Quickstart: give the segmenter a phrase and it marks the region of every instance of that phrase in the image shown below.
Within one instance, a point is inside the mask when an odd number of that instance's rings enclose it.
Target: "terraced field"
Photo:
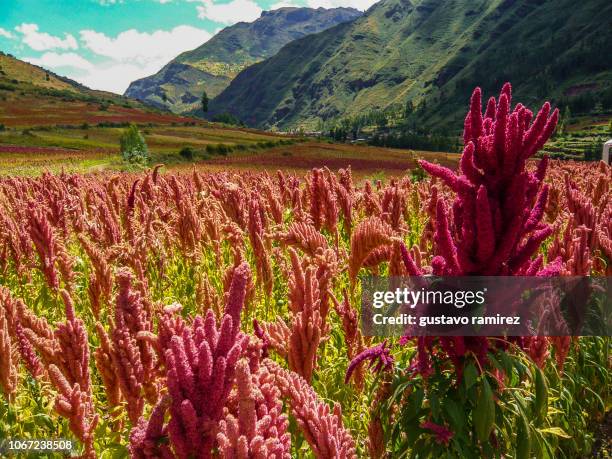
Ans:
[[[79,172],[86,172],[104,169],[119,169],[123,167],[119,153],[119,139],[124,127],[91,127],[83,125],[77,128],[69,127],[41,127],[25,129],[8,128],[0,133],[0,174],[36,175],[46,168],[52,171],[64,170]],[[141,130],[146,139],[154,161],[171,164],[182,161],[179,152],[182,148],[189,147],[202,154],[199,159],[207,159],[212,156],[206,153],[208,146],[216,147],[224,145],[227,152],[233,149],[250,150],[259,150],[276,146],[284,138],[263,133],[258,133],[248,130],[227,128],[202,123],[193,125],[190,121],[187,126],[175,124],[157,125],[142,125]]]

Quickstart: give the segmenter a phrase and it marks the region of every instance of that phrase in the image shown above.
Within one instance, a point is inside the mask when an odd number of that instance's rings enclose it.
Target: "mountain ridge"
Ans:
[[[131,83],[124,94],[155,106],[169,109],[177,113],[185,113],[198,108],[204,89],[211,99],[225,89],[234,77],[245,68],[274,54],[285,44],[310,34],[319,32],[340,23],[353,20],[362,14],[358,10],[351,8],[309,8],[285,7],[270,11],[264,11],[258,19],[250,23],[241,22],[225,28],[201,46],[181,54],[164,66],[158,73]]]
[[[228,112],[253,126],[261,128],[314,128],[320,122],[340,117],[355,116],[365,110],[404,106],[409,100],[416,106],[423,124],[457,126],[461,119],[465,99],[473,87],[479,85],[490,94],[506,81],[512,81],[519,97],[530,103],[537,103],[547,96],[559,100],[576,84],[589,84],[602,91],[609,91],[612,72],[612,64],[600,58],[588,59],[595,54],[602,54],[612,43],[612,33],[604,21],[598,22],[592,18],[612,13],[612,5],[603,0],[587,0],[570,15],[565,14],[573,3],[569,0],[382,0],[357,19],[287,44],[277,54],[244,70],[232,82],[211,104],[211,114]],[[596,62],[586,67],[582,62]]]

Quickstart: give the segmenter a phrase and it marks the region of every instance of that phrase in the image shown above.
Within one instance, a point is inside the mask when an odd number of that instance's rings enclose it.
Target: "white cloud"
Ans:
[[[293,1],[289,0],[282,0],[270,6],[269,10],[274,10],[285,7],[299,7],[300,5]]]
[[[313,8],[323,7],[324,8],[351,7],[363,11],[367,10],[367,9],[380,0],[307,0],[306,6]]]
[[[36,51],[45,51],[53,49],[78,49],[77,41],[73,35],[65,33],[63,39],[59,37],[51,35],[45,32],[39,32],[39,28],[37,24],[28,23],[24,23],[15,27],[15,30],[23,35],[22,40],[27,46]]]
[[[12,39],[13,38],[13,34],[7,30],[0,27],[0,37],[4,37],[8,39]]]
[[[90,62],[79,55],[71,52],[58,54],[54,52],[47,52],[38,58],[24,58],[23,60],[42,67],[53,69],[68,68],[89,71],[94,70],[94,65]]]
[[[211,34],[205,30],[185,25],[180,25],[169,31],[159,30],[150,33],[142,32],[132,29],[122,32],[114,38],[93,30],[82,30],[79,34],[84,47],[101,56],[109,57],[117,61],[124,61],[144,65],[156,62],[164,64],[182,52],[199,46],[211,38]]]
[[[74,59],[70,65],[67,55],[48,57],[45,63],[37,64],[54,68],[67,68],[66,75],[90,87],[122,94],[132,81],[154,74],[170,61],[182,52],[196,48],[211,38],[211,34],[204,30],[190,26],[182,25],[168,31],[160,30],[149,33],[132,29],[122,32],[115,37],[93,30],[80,30],[81,46],[99,56],[92,62]],[[84,63],[90,63],[91,67]]]
[[[152,64],[144,66],[121,62],[112,62],[96,65],[94,71],[88,72],[84,75],[75,75],[70,77],[91,88],[101,90],[112,92],[118,94],[123,94],[131,82],[156,73],[161,67],[160,65]]]
[[[123,94],[132,81],[154,74],[180,53],[201,45],[211,37],[210,33],[199,28],[183,25],[168,31],[158,30],[151,33],[142,32],[132,29],[122,32],[114,38],[93,30],[80,30],[81,49],[86,49],[96,55],[91,59],[87,59],[81,55],[73,52],[62,53],[46,52],[40,57],[25,58],[24,60],[40,66],[54,70],[92,88]]]
[[[228,3],[219,4],[211,0],[199,0],[203,4],[196,7],[198,13],[198,17],[202,19],[208,19],[212,21],[224,24],[233,24],[239,22],[251,22],[259,18],[263,10],[258,4],[251,0],[232,0]]]

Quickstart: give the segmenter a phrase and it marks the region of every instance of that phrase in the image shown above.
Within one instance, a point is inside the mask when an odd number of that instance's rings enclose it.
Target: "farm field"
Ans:
[[[584,160],[596,160],[601,158],[601,151],[603,143],[612,137],[612,117],[603,115],[602,116],[584,117],[577,117],[571,120],[563,130],[563,132],[557,134],[543,149],[542,154],[546,154],[553,158]]]
[[[417,151],[323,142],[313,140],[289,145],[283,145],[260,151],[248,151],[231,153],[226,157],[216,157],[199,163],[195,166],[198,171],[207,172],[240,171],[263,171],[274,174],[278,170],[298,175],[303,175],[312,169],[324,167],[334,170],[350,167],[354,178],[360,180],[365,178],[380,179],[404,176],[417,166],[417,159],[424,158],[452,167],[457,165],[460,155],[450,153]],[[170,169],[178,170],[195,167],[191,164],[177,164]]]
[[[89,172],[109,169],[119,170],[124,167],[121,161],[119,145],[119,139],[125,128],[124,124],[114,127],[85,126],[78,126],[17,129],[6,129],[0,133],[0,174],[34,175],[39,174],[46,168],[52,171],[59,171],[63,167],[68,171]],[[182,148],[189,147],[205,152],[207,146],[224,145],[231,148],[235,147],[261,149],[275,145],[285,138],[244,129],[233,129],[215,125],[202,123],[193,127],[190,121],[187,126],[176,123],[165,125],[143,125],[142,130],[153,156],[153,160],[172,163],[180,161],[179,152]]]
[[[537,159],[555,129],[559,114],[547,103],[532,115],[523,106],[511,104],[511,87],[507,84],[483,117],[480,89],[474,90],[463,137],[466,145],[461,155],[405,151],[295,139],[215,126],[140,126],[154,161],[175,158],[167,166],[119,172],[119,128],[3,131],[0,152],[22,163],[3,167],[0,192],[0,438],[70,440],[72,454],[90,458],[297,457],[312,458],[457,457],[576,458],[608,453],[611,442],[604,429],[612,406],[609,337],[533,336],[511,337],[370,337],[360,329],[362,276],[612,276],[612,168],[604,163]],[[193,148],[196,162],[177,160],[178,151],[187,145]],[[565,321],[554,304],[535,305],[561,322]],[[75,171],[57,174],[41,171],[47,166],[55,172],[72,160]],[[57,154],[56,163],[37,162]]]
[[[266,170],[274,173],[278,169],[301,174],[315,167],[344,168],[350,165],[358,178],[377,174],[381,177],[402,175],[415,166],[418,157],[426,157],[446,165],[456,165],[459,155],[442,153],[422,152],[326,142],[296,138],[268,133],[201,123],[195,126],[187,125],[142,125],[141,130],[152,156],[152,164],[163,163],[170,169],[182,169],[195,167],[202,171],[243,170]],[[0,133],[0,174],[23,175],[37,175],[43,171],[96,172],[104,170],[121,170],[125,168],[119,150],[119,139],[126,127],[77,127],[32,128],[24,130],[8,129]],[[192,162],[180,158],[179,151],[186,147],[192,148],[196,154]],[[227,146],[227,151],[220,153],[216,150],[219,145]]]

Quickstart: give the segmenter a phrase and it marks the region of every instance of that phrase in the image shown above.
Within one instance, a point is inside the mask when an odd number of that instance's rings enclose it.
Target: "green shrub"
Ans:
[[[190,147],[185,147],[180,150],[179,155],[183,158],[187,160],[193,160],[195,155],[195,154],[194,150]]]
[[[235,116],[231,114],[226,112],[227,113],[222,113],[214,116],[211,121],[231,125],[240,126],[244,126],[244,124],[240,119]]]
[[[122,134],[120,138],[120,142],[122,157],[125,162],[132,164],[137,164],[146,165],[150,159],[149,151],[144,138],[136,125],[130,124],[126,130]]]
[[[223,144],[217,144],[216,149],[218,154],[225,156],[226,155],[233,150],[232,149],[230,146]]]
[[[0,131],[4,131],[6,130],[6,126],[4,124],[0,123]]]
[[[426,178],[426,174],[422,167],[421,166],[417,164],[414,168],[410,170],[410,175],[411,181],[415,183],[423,180]]]

